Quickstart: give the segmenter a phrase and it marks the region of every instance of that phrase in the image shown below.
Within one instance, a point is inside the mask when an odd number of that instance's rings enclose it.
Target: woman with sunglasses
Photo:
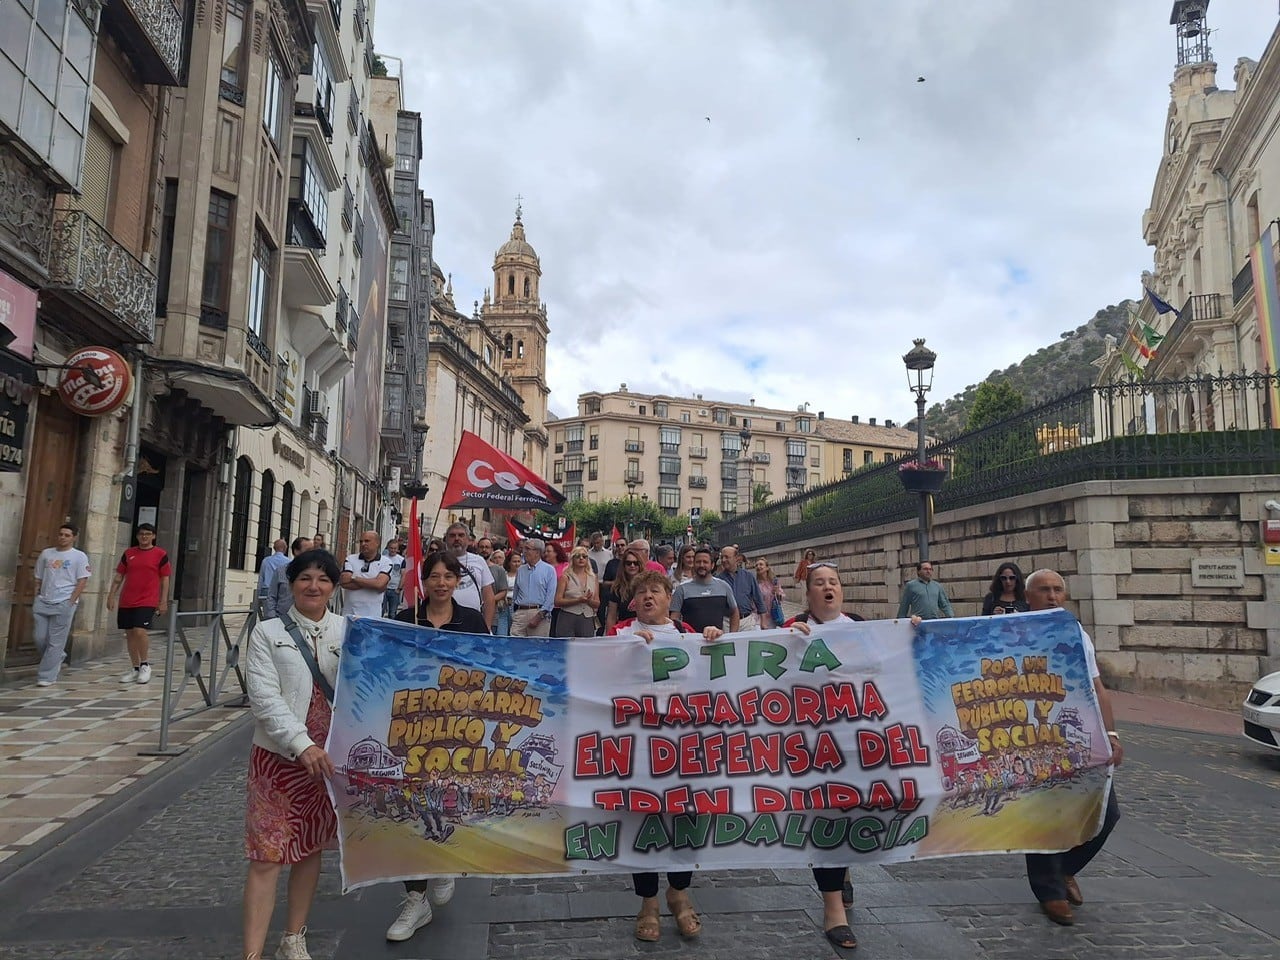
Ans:
[[[1018,565],[1012,562],[1004,562],[997,570],[983,603],[982,615],[987,616],[1023,612],[1027,612],[1029,608],[1025,591],[1025,579]]]
[[[595,636],[595,618],[599,603],[598,577],[591,569],[588,548],[579,546],[571,550],[568,568],[559,576],[554,602],[557,614],[555,637],[586,638]]]
[[[630,617],[630,606],[633,598],[634,586],[633,582],[640,573],[644,571],[647,557],[633,547],[629,547],[624,550],[612,589],[605,627],[607,632],[617,623]]]
[[[838,569],[832,562],[810,560],[806,572],[806,590],[807,610],[783,624],[807,636],[811,631],[810,623],[824,624],[862,620],[858,615],[849,616],[843,612],[843,591]],[[822,897],[824,914],[823,926],[826,937],[837,948],[851,950],[857,947],[857,940],[848,922],[846,910],[853,902],[853,891],[847,868],[833,867],[814,867],[811,873]]]

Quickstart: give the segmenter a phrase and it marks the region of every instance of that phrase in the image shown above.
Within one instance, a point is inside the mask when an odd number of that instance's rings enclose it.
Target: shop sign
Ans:
[[[30,408],[36,397],[38,390],[36,372],[33,366],[0,350],[0,472],[19,472],[25,460],[25,436]]]
[[[306,471],[306,459],[303,453],[296,450],[284,442],[278,433],[272,436],[272,449],[277,456],[301,470]]]
[[[38,300],[38,293],[0,269],[0,325],[13,339],[7,344],[0,343],[12,352],[29,360],[33,359],[35,325]]]
[[[104,347],[86,347],[78,350],[67,359],[58,384],[58,391],[64,405],[81,416],[96,417],[114,412],[129,400],[132,392],[132,372],[128,363],[119,353]],[[94,375],[89,377],[86,368]]]

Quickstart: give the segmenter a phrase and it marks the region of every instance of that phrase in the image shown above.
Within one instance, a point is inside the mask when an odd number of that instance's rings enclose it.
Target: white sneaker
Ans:
[[[136,683],[138,679],[139,672],[138,668],[134,667],[119,677],[119,683],[123,684]]]
[[[312,960],[305,946],[306,927],[304,926],[298,933],[294,934],[285,933],[275,955],[276,960]]]
[[[151,678],[152,672],[151,668],[149,664],[145,664],[140,666],[137,672],[136,683],[143,684],[148,683]]]
[[[418,929],[430,923],[433,918],[432,906],[424,892],[408,891],[400,914],[387,930],[386,940],[398,942],[410,939]]]
[[[37,687],[46,687],[54,685],[55,681],[49,680],[41,679],[36,682]]]
[[[453,878],[441,878],[429,880],[428,898],[431,905],[438,907],[448,904],[454,895],[455,887],[455,882]]]

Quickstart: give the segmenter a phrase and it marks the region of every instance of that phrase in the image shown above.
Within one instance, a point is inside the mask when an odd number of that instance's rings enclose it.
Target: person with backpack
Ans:
[[[608,631],[608,636],[634,635],[649,645],[658,637],[700,633],[694,627],[670,616],[672,587],[668,576],[656,571],[644,570],[631,579],[631,591],[635,616],[615,623]],[[635,939],[646,942],[656,942],[660,936],[660,909],[657,897],[659,885],[658,872],[633,873],[633,890],[642,900],[634,931]],[[692,939],[701,933],[701,921],[689,898],[687,891],[692,879],[692,871],[667,872],[668,885],[667,902],[681,936]],[[707,626],[700,632],[704,642],[714,642],[724,634],[718,626]]]

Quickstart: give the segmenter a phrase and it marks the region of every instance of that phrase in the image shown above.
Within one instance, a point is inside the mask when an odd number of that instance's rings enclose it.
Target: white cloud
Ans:
[[[1082,324],[1100,307],[1138,293],[1138,275],[1152,260],[1138,232],[1158,160],[1176,49],[1167,0],[1083,0],[1067,6],[1006,0],[973,3],[728,0],[473,1],[465,3],[381,3],[374,28],[378,52],[403,58],[406,106],[424,117],[423,187],[437,205],[436,260],[453,275],[458,304],[469,305],[491,283],[492,252],[507,238],[517,193],[523,194],[527,235],[541,256],[551,332],[548,373],[553,411],[571,412],[581,391],[617,388],[755,399],[761,405],[791,408],[805,400],[839,418],[854,413],[906,421],[914,412],[900,358],[920,335],[939,353],[933,399],[942,399]],[[1236,1],[1209,9],[1220,84],[1228,87],[1237,56],[1259,57],[1276,22],[1269,4]]]

